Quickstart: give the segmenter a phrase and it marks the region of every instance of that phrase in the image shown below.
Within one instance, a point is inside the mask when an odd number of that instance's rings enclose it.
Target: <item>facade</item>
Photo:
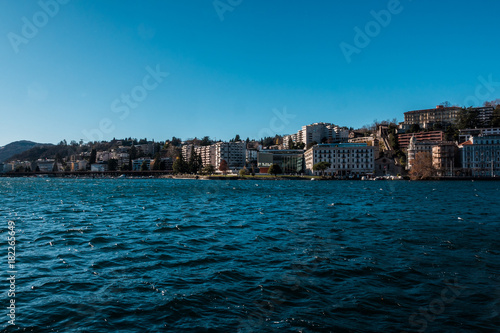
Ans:
[[[108,166],[107,162],[98,162],[100,163],[95,163],[91,164],[91,171],[94,172],[103,172],[108,171]]]
[[[304,151],[301,149],[297,150],[262,150],[258,152],[257,159],[257,165],[259,169],[260,173],[268,173],[269,167],[273,164],[278,164],[281,168],[284,174],[300,174],[304,172]]]
[[[246,152],[246,164],[251,166],[253,165],[257,165],[258,161],[258,152],[260,152],[256,149],[248,149],[247,147]]]
[[[69,164],[71,172],[72,171],[85,171],[87,168],[88,162],[85,160],[80,160],[82,161],[70,162]]]
[[[464,142],[468,141],[474,136],[481,136],[496,135],[500,135],[500,128],[496,127],[498,128],[485,128],[467,129],[459,130],[459,142]]]
[[[359,176],[373,173],[375,166],[375,148],[362,143],[342,143],[338,144],[322,144],[316,145],[307,150],[304,155],[305,159],[305,166],[307,174],[321,175],[321,172],[313,171],[313,166],[317,163],[324,161],[330,163],[330,168],[325,171],[324,175],[335,176]]]
[[[433,167],[437,170],[438,176],[454,176],[459,167],[460,158],[458,152],[458,147],[455,143],[451,142],[442,142],[432,147],[432,161]]]
[[[429,128],[438,123],[441,124],[456,124],[459,115],[463,108],[452,106],[454,107],[445,107],[440,105],[433,109],[429,109],[404,112],[404,124],[407,126],[417,124],[422,128]],[[488,126],[492,118],[494,111],[494,107],[488,106],[490,107],[482,107],[472,108],[472,110],[478,113],[478,118],[482,126]]]
[[[474,108],[475,111],[478,112],[478,119],[481,125],[485,127],[490,125],[494,112],[495,108],[490,106],[486,107],[482,107]]]
[[[215,166],[216,161],[215,160],[215,156],[216,144],[207,146],[198,146],[191,144],[186,145],[182,146],[182,154],[184,161],[189,161],[191,158],[192,152],[195,152],[196,154],[201,156],[203,166],[206,166],[210,164]]]
[[[445,136],[443,131],[431,131],[429,132],[412,133],[406,134],[398,134],[398,141],[399,145],[402,150],[406,150],[409,144],[412,137],[416,137],[415,138],[417,142],[430,141],[443,141]]]
[[[132,170],[137,171],[141,171],[141,168],[144,161],[146,162],[146,170],[150,170],[151,166],[154,162],[154,160],[148,159],[140,158],[132,161]]]
[[[465,175],[477,177],[500,177],[500,135],[494,136],[472,137],[469,141],[465,142],[460,145],[460,153],[462,164],[462,170]]]
[[[52,172],[54,168],[55,160],[51,159],[47,159],[45,160],[38,160],[37,163],[38,168],[40,172]]]
[[[211,145],[207,146],[200,146],[195,148],[195,150],[196,154],[200,155],[202,160],[202,165],[204,166],[211,165],[215,166],[215,154],[216,146],[214,145]]]
[[[433,109],[429,109],[410,111],[404,113],[404,124],[408,125],[412,125],[417,124],[422,128],[428,128],[437,123],[446,124],[455,124],[458,118],[459,113],[462,109],[459,107],[445,107],[440,105]]]
[[[304,126],[296,134],[288,135],[283,138],[283,145],[285,149],[290,149],[289,143],[290,139],[295,144],[299,143],[303,143],[307,147],[314,142],[318,143],[332,143],[347,142],[349,137],[349,133],[348,129],[339,127],[333,124],[329,123],[316,123]]]
[[[215,156],[214,160],[216,171],[218,169],[222,160],[226,161],[230,170],[239,170],[245,166],[246,156],[246,142],[219,142],[214,144]]]
[[[451,176],[455,170],[459,167],[459,159],[457,146],[454,142],[448,141],[417,141],[416,137],[412,137],[407,149],[407,170],[411,169],[415,160],[416,155],[421,152],[428,153],[432,158],[433,165],[438,171],[439,175],[444,176]]]

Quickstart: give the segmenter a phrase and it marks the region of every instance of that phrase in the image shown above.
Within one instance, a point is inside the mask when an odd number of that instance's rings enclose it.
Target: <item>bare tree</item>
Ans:
[[[432,157],[431,153],[425,152],[420,152],[415,155],[409,175],[412,180],[420,180],[431,179],[436,175],[436,171],[433,165],[432,161]]]

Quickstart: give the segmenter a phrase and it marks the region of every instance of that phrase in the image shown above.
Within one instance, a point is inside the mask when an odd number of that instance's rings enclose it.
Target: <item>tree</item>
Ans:
[[[144,160],[141,165],[140,170],[143,171],[147,171],[148,169],[148,164],[146,160]]]
[[[411,180],[422,180],[429,179],[435,176],[436,172],[435,168],[433,166],[432,161],[432,157],[431,153],[425,152],[420,152],[416,154],[414,159],[412,163],[411,169],[409,173]]]
[[[243,178],[250,173],[248,171],[245,166],[244,168],[240,169],[239,172],[239,176]]]
[[[200,144],[202,146],[207,146],[211,145],[211,141],[209,137],[210,136],[204,136],[201,141]]]
[[[191,155],[188,164],[188,171],[195,174],[199,172],[201,170],[202,166],[202,161],[201,156],[196,153],[193,146],[192,148],[191,146]]]
[[[227,172],[229,169],[228,165],[226,160],[222,159],[219,166],[219,170],[225,175],[227,174]]]
[[[89,164],[93,164],[96,163],[96,150],[94,149],[92,149],[89,160]]]
[[[480,127],[481,123],[479,117],[479,112],[478,112],[471,107],[467,108],[467,109],[463,108],[459,113],[457,123],[458,129],[471,129],[475,128]]]
[[[215,167],[211,164],[206,165],[203,169],[203,172],[210,175],[214,173],[215,171]]]
[[[492,118],[490,124],[491,127],[500,127],[500,105],[497,105],[494,111],[493,112]]]
[[[157,153],[155,157],[154,164],[153,162],[152,170],[161,170],[161,158],[159,153]]]
[[[409,133],[416,133],[421,131],[420,125],[418,124],[412,124],[410,128]]]
[[[283,172],[279,164],[273,164],[269,167],[268,172],[269,174],[277,176],[279,174],[283,173]]]
[[[108,162],[108,170],[111,171],[116,171],[118,168],[118,160],[114,159],[110,159]]]
[[[234,142],[238,142],[241,141],[239,133],[238,135],[237,133],[234,139]]]
[[[324,171],[329,168],[330,168],[331,164],[329,162],[323,161],[318,163],[317,163],[313,165],[313,170],[316,171],[321,171],[322,173],[322,177],[324,177]]]
[[[129,154],[131,159],[133,160],[137,159],[138,155],[137,149],[133,143],[132,146],[131,146]]]
[[[177,137],[173,136],[171,142],[172,145],[175,146],[180,146],[182,141],[180,138],[175,138]]]

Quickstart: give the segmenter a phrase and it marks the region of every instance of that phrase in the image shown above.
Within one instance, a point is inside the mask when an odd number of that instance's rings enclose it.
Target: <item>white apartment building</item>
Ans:
[[[340,143],[338,144],[319,144],[312,147],[304,153],[306,170],[307,174],[319,175],[323,174],[319,171],[314,171],[313,166],[317,163],[324,161],[330,163],[330,168],[326,169],[324,174],[331,176],[365,175],[374,172],[375,164],[375,148],[362,143]]]
[[[189,161],[191,157],[193,150],[197,155],[201,156],[203,166],[211,165],[215,166],[215,157],[216,145],[202,146],[196,146],[192,144],[189,144],[182,146],[182,155],[185,162]]]
[[[462,167],[465,174],[470,176],[499,177],[500,175],[500,135],[495,136],[491,136],[473,137],[468,141],[460,145],[459,147],[461,155]]]
[[[308,125],[304,126],[295,134],[285,136],[283,140],[283,144],[285,149],[290,149],[289,144],[290,138],[293,143],[304,143],[305,147],[314,142],[318,143],[317,144],[325,142],[329,143],[342,142],[347,142],[349,135],[348,129],[339,127],[333,124],[329,123],[315,123]]]
[[[214,144],[215,150],[215,156],[214,165],[216,169],[218,169],[222,160],[226,161],[230,170],[239,170],[245,166],[246,156],[246,142],[219,142]]]

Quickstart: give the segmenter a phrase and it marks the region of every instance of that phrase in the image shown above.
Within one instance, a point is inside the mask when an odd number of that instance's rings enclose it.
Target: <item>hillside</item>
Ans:
[[[19,154],[28,150],[34,147],[42,145],[38,143],[30,141],[22,140],[24,141],[18,141],[7,144],[6,146],[0,147],[0,163],[6,161],[13,156]]]

